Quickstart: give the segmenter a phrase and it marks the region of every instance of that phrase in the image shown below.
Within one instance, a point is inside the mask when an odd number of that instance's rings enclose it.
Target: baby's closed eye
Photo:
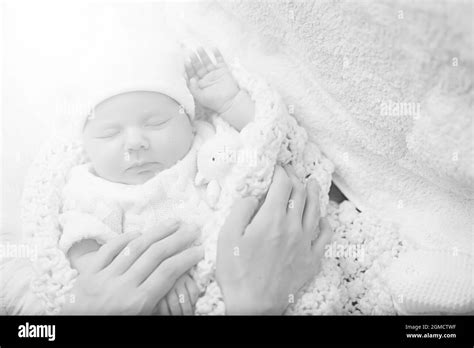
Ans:
[[[120,133],[120,129],[118,128],[108,128],[99,132],[97,137],[100,138],[109,138],[117,135]]]
[[[159,127],[164,125],[172,118],[170,117],[165,118],[159,117],[161,118],[153,118],[146,121],[145,126],[152,127]]]

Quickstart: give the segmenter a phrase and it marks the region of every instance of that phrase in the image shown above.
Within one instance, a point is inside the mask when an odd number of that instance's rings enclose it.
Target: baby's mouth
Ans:
[[[160,164],[157,162],[137,162],[133,164],[125,171],[132,171],[138,174],[142,172],[149,171],[155,171],[160,168]]]

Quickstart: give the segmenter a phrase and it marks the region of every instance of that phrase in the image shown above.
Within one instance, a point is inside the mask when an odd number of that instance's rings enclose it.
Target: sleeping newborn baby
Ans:
[[[169,82],[173,87],[156,85],[152,90],[134,90],[110,96],[96,105],[83,126],[82,133],[84,149],[90,162],[73,168],[68,182],[64,189],[62,222],[63,232],[60,241],[61,248],[69,255],[72,265],[78,268],[76,261],[81,255],[97,249],[116,234],[135,231],[143,232],[167,218],[184,216],[184,199],[199,193],[197,189],[192,192],[181,185],[179,198],[169,192],[171,181],[179,177],[181,183],[192,183],[196,173],[191,167],[195,165],[196,153],[199,143],[213,133],[212,126],[192,122],[193,111],[186,96],[187,89],[183,77],[177,74],[175,81],[170,78]],[[215,65],[203,49],[199,49],[200,59],[194,55],[190,64],[186,67],[189,87],[201,104],[224,119],[237,128],[245,126],[253,117],[253,104],[248,94],[241,90],[231,75],[220,53],[215,50]],[[188,275],[177,281],[176,289],[171,290],[181,296],[182,301],[195,302],[197,292],[195,283]],[[166,301],[175,301],[180,297],[170,295]],[[168,308],[177,308],[176,304],[168,304]],[[199,132],[199,126],[204,127],[205,131]],[[166,170],[174,166],[173,170]]]
[[[158,314],[165,303],[171,314],[189,314],[190,302],[197,314],[221,314],[225,311],[221,295],[214,278],[217,235],[234,200],[238,197],[253,195],[260,198],[267,190],[276,164],[290,164],[303,182],[315,176],[321,187],[320,197],[323,216],[328,197],[332,165],[321,154],[315,145],[307,141],[307,134],[288,113],[278,96],[267,84],[251,75],[237,65],[232,68],[228,67],[219,51],[215,50],[213,60],[201,47],[186,65],[186,74],[173,74],[171,68],[164,66],[138,82],[98,97],[91,112],[80,126],[83,146],[87,161],[73,168],[63,191],[63,201],[60,219],[62,231],[58,246],[67,254],[72,266],[80,271],[80,266],[77,261],[81,255],[97,249],[118,234],[132,232],[145,233],[168,218],[176,218],[185,222],[189,233],[198,229],[202,235],[198,241],[205,246],[205,257],[190,273],[183,276],[156,309]],[[195,120],[193,97],[210,116],[205,120]],[[142,82],[157,76],[157,81]]]

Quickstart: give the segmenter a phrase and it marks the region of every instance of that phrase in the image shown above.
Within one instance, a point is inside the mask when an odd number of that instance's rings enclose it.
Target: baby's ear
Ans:
[[[91,160],[89,155],[87,151],[86,150],[85,143],[84,134],[82,134],[79,140],[80,154],[80,155],[82,162],[90,162]]]

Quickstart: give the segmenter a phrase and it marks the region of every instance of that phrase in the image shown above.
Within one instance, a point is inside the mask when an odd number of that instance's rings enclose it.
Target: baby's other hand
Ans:
[[[180,278],[178,279],[174,286],[164,298],[157,304],[157,315],[194,315],[194,307],[199,295],[199,290],[195,282],[189,274],[185,274]]]
[[[203,106],[216,113],[221,114],[228,110],[232,104],[233,100],[240,90],[239,86],[230,71],[221,54],[217,48],[212,49],[216,60],[216,64],[213,63],[209,56],[203,48],[199,47],[197,53],[192,53],[189,61],[185,63],[188,87],[196,100]]]

